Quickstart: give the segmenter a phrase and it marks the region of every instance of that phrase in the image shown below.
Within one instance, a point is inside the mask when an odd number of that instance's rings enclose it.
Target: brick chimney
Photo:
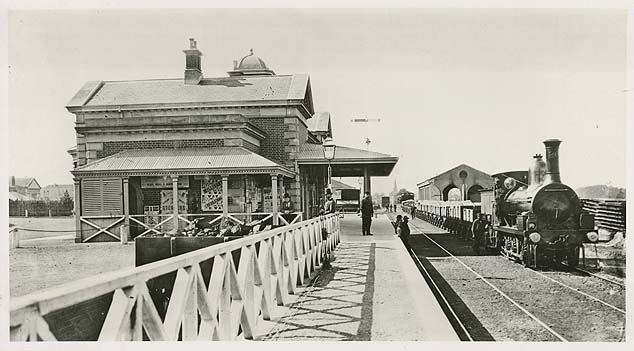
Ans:
[[[184,74],[184,83],[190,85],[198,85],[203,77],[201,69],[201,62],[200,57],[202,56],[202,52],[197,49],[196,44],[197,44],[193,37],[189,39],[190,44],[190,48],[182,51],[186,54],[186,66]]]

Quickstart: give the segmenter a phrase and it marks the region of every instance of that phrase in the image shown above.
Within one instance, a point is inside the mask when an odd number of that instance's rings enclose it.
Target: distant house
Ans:
[[[9,200],[14,201],[23,201],[32,200],[28,196],[20,194],[16,192],[9,192]]]
[[[60,200],[63,196],[66,191],[70,195],[71,199],[74,198],[74,184],[52,184],[54,185],[49,185],[42,188],[40,192],[40,198],[44,200],[51,201],[56,201]]]
[[[39,198],[41,187],[35,178],[27,177],[19,178],[12,176],[9,179],[9,189],[10,197],[25,199],[22,197],[18,196],[18,194],[23,196],[30,200],[40,199]]]

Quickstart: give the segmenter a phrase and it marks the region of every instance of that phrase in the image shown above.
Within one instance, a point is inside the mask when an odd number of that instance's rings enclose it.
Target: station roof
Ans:
[[[389,176],[398,161],[398,157],[386,154],[343,146],[335,146],[334,159],[329,161],[325,158],[322,144],[305,143],[301,148],[297,156],[297,164],[332,165],[332,176],[347,177],[359,177],[364,175],[364,169],[367,168],[370,176]]]
[[[89,81],[78,91],[66,107],[124,106],[129,105],[160,104],[222,103],[253,101],[275,101],[304,100],[310,85],[308,74],[289,75],[255,76],[238,76],[214,78],[203,78],[199,84],[184,84],[183,78],[173,79],[161,79],[114,81]]]
[[[100,159],[75,169],[72,173],[78,175],[134,175],[209,174],[279,174],[290,177],[295,175],[290,170],[260,155],[241,147],[214,147],[211,148],[146,149],[137,149],[125,150],[111,156]]]

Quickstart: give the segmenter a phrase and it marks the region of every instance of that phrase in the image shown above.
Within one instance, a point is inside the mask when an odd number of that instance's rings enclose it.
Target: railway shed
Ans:
[[[429,200],[444,201],[455,200],[470,200],[473,202],[480,202],[480,190],[492,188],[494,184],[491,175],[465,164],[462,164],[437,175],[417,184],[418,190],[418,200]]]

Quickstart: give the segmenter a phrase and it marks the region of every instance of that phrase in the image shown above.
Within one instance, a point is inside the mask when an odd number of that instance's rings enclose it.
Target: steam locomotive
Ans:
[[[533,163],[527,172],[512,172],[515,174],[494,174],[494,184],[493,223],[485,237],[486,246],[500,251],[509,257],[519,259],[526,265],[534,265],[564,262],[571,267],[578,265],[583,242],[596,242],[599,236],[594,230],[594,217],[582,210],[580,201],[574,190],[561,182],[559,167],[559,150],[560,140],[552,139],[544,141],[546,153],[546,163],[539,154],[534,156]],[[526,183],[517,180],[526,174]]]
[[[549,266],[563,262],[572,267],[577,266],[583,243],[598,241],[598,235],[594,230],[594,217],[583,210],[579,198],[573,189],[561,182],[558,155],[560,140],[552,139],[545,141],[546,162],[542,155],[536,154],[528,171],[505,172],[492,175],[495,187],[480,192],[481,203],[425,201],[417,203],[417,217],[464,236],[471,236],[468,224],[480,213],[485,214],[489,224],[484,236],[485,246],[489,249],[499,251],[505,256],[519,261],[528,266]]]

